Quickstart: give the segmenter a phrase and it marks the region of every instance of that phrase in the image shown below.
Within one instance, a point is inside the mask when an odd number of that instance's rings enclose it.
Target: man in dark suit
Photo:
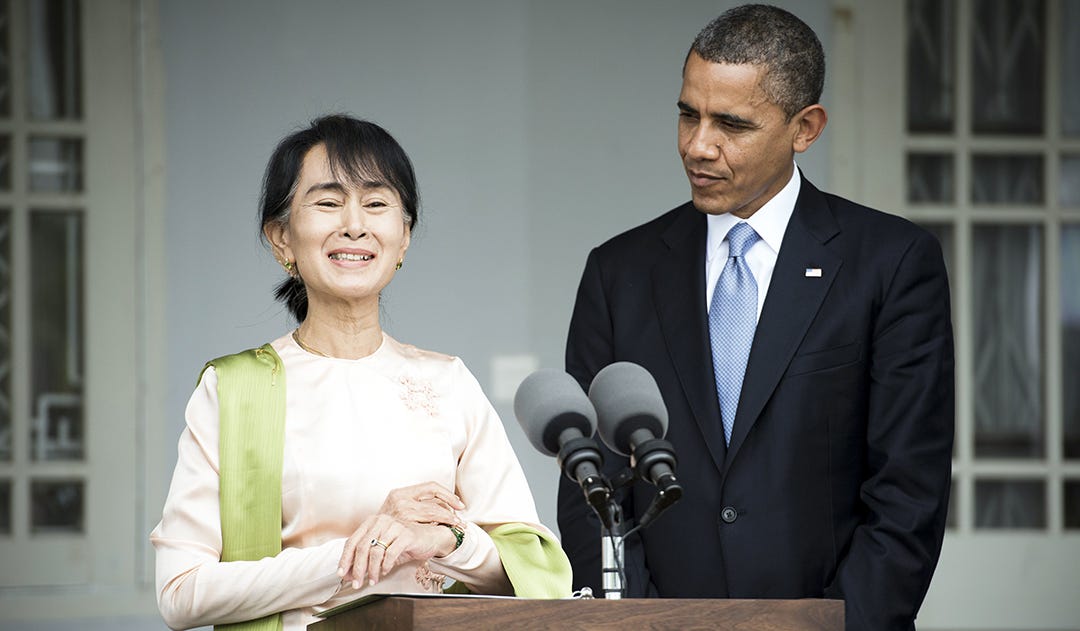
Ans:
[[[795,16],[774,7],[745,6],[726,12],[699,33],[686,59],[679,102],[678,148],[691,186],[692,201],[600,245],[590,253],[579,289],[568,338],[566,369],[586,388],[599,370],[616,360],[639,363],[655,377],[670,415],[667,438],[674,446],[685,497],[648,528],[626,540],[628,596],[766,598],[837,598],[845,600],[847,629],[911,629],[940,553],[949,494],[954,415],[953,347],[947,279],[939,244],[929,233],[906,221],[817,190],[798,170],[793,160],[821,135],[828,117],[819,102],[824,79],[824,54],[815,33]],[[561,480],[558,525],[575,570],[575,587],[600,588],[599,527],[574,483]],[[639,518],[656,491],[640,480],[622,498],[625,516]],[[611,475],[627,462],[607,451],[605,470]]]

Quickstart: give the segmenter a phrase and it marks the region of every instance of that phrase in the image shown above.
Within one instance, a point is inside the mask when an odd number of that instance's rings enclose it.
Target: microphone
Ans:
[[[593,379],[588,396],[597,411],[600,437],[607,446],[620,455],[630,456],[632,465],[639,475],[657,487],[658,494],[639,520],[638,527],[643,528],[663,511],[681,498],[683,490],[675,474],[677,462],[672,444],[663,439],[668,427],[668,413],[659,389],[651,374],[642,366],[629,362],[616,362],[600,370]]]
[[[539,451],[550,456],[555,456],[562,471],[580,486],[587,500],[606,527],[612,527],[614,519],[610,503],[611,487],[600,471],[604,459],[593,437],[597,424],[596,411],[579,384],[567,373],[554,370],[541,370],[530,375],[519,386],[514,399],[514,413],[531,444]]]

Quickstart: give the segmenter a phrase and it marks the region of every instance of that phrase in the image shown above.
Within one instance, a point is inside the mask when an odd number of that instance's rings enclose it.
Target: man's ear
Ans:
[[[796,126],[793,141],[793,150],[797,153],[805,152],[821,135],[827,123],[827,111],[819,104],[814,104],[803,109],[795,115],[793,122]]]

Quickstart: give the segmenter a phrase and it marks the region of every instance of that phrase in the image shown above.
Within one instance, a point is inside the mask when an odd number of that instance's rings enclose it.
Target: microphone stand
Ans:
[[[613,523],[601,525],[601,538],[602,586],[605,599],[619,600],[623,598],[625,593],[624,548],[623,542],[625,529],[621,517],[621,508],[616,502],[612,501],[609,511],[613,518]]]
[[[605,599],[622,599],[626,594],[624,539],[627,533],[621,506],[614,498],[614,492],[633,483],[636,474],[631,468],[624,468],[610,482],[611,493],[606,509],[607,520],[598,508],[596,512],[601,522],[601,554],[602,588]]]
[[[602,587],[605,599],[619,600],[626,596],[624,544],[625,538],[646,527],[663,512],[682,497],[682,488],[671,470],[657,480],[658,493],[635,527],[628,530],[622,518],[621,504],[610,498],[604,512],[598,505],[593,507],[601,522],[601,555]],[[658,440],[641,452],[642,458],[633,460],[633,468],[626,468],[610,481],[611,492],[632,484],[635,480],[645,478],[641,473],[654,463],[653,452],[663,452],[655,456],[674,468],[674,456],[667,441]]]

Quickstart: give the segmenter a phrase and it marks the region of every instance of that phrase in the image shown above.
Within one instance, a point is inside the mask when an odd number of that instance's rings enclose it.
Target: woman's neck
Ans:
[[[374,308],[360,310],[352,309],[344,310],[321,308],[310,304],[307,316],[297,330],[296,335],[299,345],[307,351],[330,357],[345,359],[357,359],[371,355],[378,349],[382,342],[382,331],[378,317],[377,301]]]

